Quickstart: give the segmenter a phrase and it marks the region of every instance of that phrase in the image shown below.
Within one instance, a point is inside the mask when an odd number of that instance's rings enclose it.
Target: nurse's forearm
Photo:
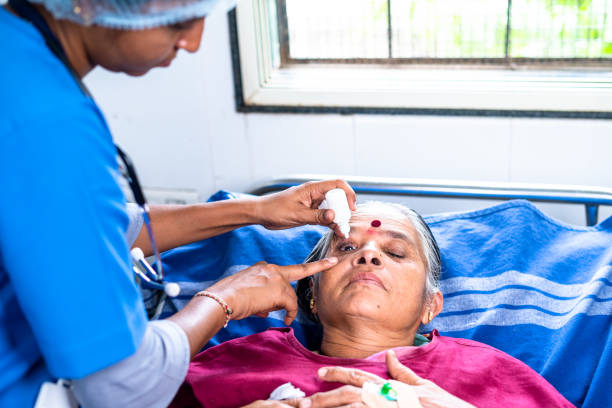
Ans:
[[[156,241],[160,251],[163,251],[218,235],[246,225],[256,223],[255,214],[255,203],[258,199],[238,199],[191,205],[173,205],[151,206],[151,218]],[[146,228],[143,226],[133,246],[141,248],[147,257],[153,253]]]
[[[344,190],[348,200],[350,209],[355,210],[355,193],[344,180],[328,180],[318,182],[309,182],[272,194],[259,197],[237,199],[187,206],[166,206],[152,207],[152,217],[153,227],[159,249],[162,251],[224,233],[239,227],[251,224],[260,224],[270,229],[280,229],[296,227],[307,224],[339,227],[333,223],[334,215],[332,210],[318,209],[327,192],[338,187]],[[151,247],[144,227],[135,243],[146,255],[151,255]]]
[[[186,334],[189,342],[191,359],[202,349],[202,348],[223,326],[226,320],[224,311],[215,300],[207,297],[194,297],[185,307],[178,312],[167,319],[177,324]]]

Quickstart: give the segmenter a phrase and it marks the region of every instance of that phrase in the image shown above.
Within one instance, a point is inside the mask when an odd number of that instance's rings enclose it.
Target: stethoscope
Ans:
[[[142,287],[158,293],[153,310],[149,317],[159,316],[163,302],[164,296],[175,297],[180,293],[180,287],[175,283],[164,282],[163,270],[160,253],[156,244],[150,218],[150,211],[134,167],[130,158],[119,146],[115,145],[120,161],[120,171],[126,179],[131,190],[135,201],[141,211],[153,251],[155,262],[153,266],[149,264],[140,248],[134,248],[130,253],[132,258],[134,274]],[[61,44],[50,28],[41,14],[29,3],[25,0],[9,0],[8,4],[19,16],[28,21],[38,30],[45,40],[47,46],[68,70],[83,93],[93,100],[93,97],[70,63]]]

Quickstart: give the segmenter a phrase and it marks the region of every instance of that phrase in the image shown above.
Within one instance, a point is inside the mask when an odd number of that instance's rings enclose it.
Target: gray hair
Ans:
[[[441,272],[441,260],[439,248],[433,234],[424,219],[415,211],[401,204],[376,201],[371,201],[358,205],[354,215],[369,214],[380,214],[381,211],[394,211],[402,215],[411,222],[417,233],[425,260],[426,266],[425,301],[429,301],[435,293],[439,291],[439,284]],[[311,313],[309,305],[312,297],[310,286],[310,277],[302,279],[298,283],[296,289],[298,297],[298,303],[303,313],[312,320],[317,320],[315,316]],[[324,259],[328,253],[335,233],[331,230],[323,235],[305,260],[306,263]]]

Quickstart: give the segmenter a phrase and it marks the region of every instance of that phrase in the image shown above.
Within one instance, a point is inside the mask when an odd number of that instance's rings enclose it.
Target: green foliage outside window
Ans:
[[[599,59],[612,57],[612,24],[610,15],[611,0],[357,0],[276,0],[285,2],[287,17],[289,54],[292,59],[323,59],[440,58],[480,59],[485,58],[534,58],[539,59],[556,58],[578,58]]]

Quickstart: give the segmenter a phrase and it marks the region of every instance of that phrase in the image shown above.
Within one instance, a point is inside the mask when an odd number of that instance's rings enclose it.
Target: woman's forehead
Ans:
[[[368,217],[358,218],[351,222],[351,230],[350,234],[356,238],[376,239],[377,237],[389,239],[398,239],[406,242],[413,246],[417,246],[418,236],[415,230],[409,220],[387,219],[383,217],[372,218]]]
[[[418,243],[419,241],[418,234],[411,221],[406,215],[395,209],[382,208],[375,211],[354,211],[350,221],[351,231],[348,238],[360,239],[366,237],[374,238],[379,237],[399,239],[406,241],[412,245],[419,247]],[[333,238],[334,242],[344,239],[335,235]]]
[[[358,210],[353,213],[350,222],[351,227],[364,227],[384,229],[398,229],[408,233],[411,233],[415,231],[414,226],[407,215],[394,208],[383,207],[381,208],[362,210]]]

